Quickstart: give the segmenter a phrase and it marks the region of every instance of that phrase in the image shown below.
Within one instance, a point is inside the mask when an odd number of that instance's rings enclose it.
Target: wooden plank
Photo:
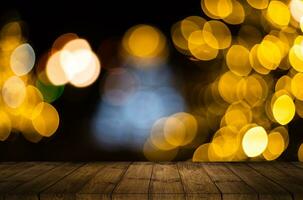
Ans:
[[[54,163],[46,162],[44,163],[35,163],[30,167],[20,172],[5,179],[5,181],[0,182],[0,192],[1,194],[5,194],[9,192],[15,188],[19,185],[20,185],[35,178],[44,173],[45,173],[50,170],[59,165],[59,163]],[[26,163],[22,163],[26,166],[27,166]]]
[[[95,175],[104,165],[100,163],[90,163],[83,166],[82,166],[72,173],[62,179],[47,189],[43,191],[40,195],[40,200],[50,200],[57,199],[55,200],[64,199],[75,199],[76,197],[75,193],[76,194],[89,180],[95,176]]]
[[[238,177],[229,169],[222,163],[203,163],[202,166],[219,189],[220,190],[222,194],[222,198],[225,200],[245,200],[257,200],[258,196],[256,192]]]
[[[130,163],[126,162],[117,162],[115,163],[106,163],[102,169],[88,182],[84,186],[77,194],[77,200],[91,200],[100,199],[111,199],[111,195],[114,189],[118,183],[121,179],[128,167]]]
[[[303,199],[303,186],[302,182],[299,182],[295,179],[291,177],[279,170],[273,167],[271,163],[249,163],[249,166],[256,170],[257,171],[264,176],[270,179],[284,188],[288,191],[291,192],[295,200],[299,200]]]
[[[284,189],[277,184],[272,181],[251,168],[246,164],[244,163],[229,163],[231,164],[226,164],[233,172],[239,176],[239,177],[256,191],[257,191],[259,195],[259,199],[268,199],[291,200],[292,198],[290,194]]]
[[[8,165],[4,163],[1,167],[0,174],[0,181],[4,181],[9,177],[16,174],[28,169],[30,167],[34,165],[36,163],[32,162],[18,162],[20,163],[16,163],[8,164]]]
[[[151,180],[150,189],[149,188],[151,198],[154,199],[172,199],[174,200],[185,199],[185,196],[183,187],[179,173],[177,167],[174,163],[158,163],[154,164],[153,172]]]
[[[292,164],[298,167],[303,169],[303,163],[301,162],[291,162]]]
[[[144,199],[148,200],[149,187],[152,174],[153,164],[145,162],[136,162],[129,166],[129,167],[124,175],[122,179],[116,187],[113,193],[112,198],[115,199],[125,199],[144,200]]]
[[[290,163],[282,162],[273,162],[272,165],[272,167],[274,167],[282,171],[286,174],[294,178],[298,181],[300,181],[303,185],[303,169],[294,165]]]
[[[5,196],[5,200],[17,200],[22,198],[22,199],[26,197],[28,199],[39,199],[38,194],[42,191],[55,183],[67,175],[71,173],[76,169],[83,165],[84,164],[76,163],[61,163],[63,164],[45,173],[40,176],[25,183],[19,186],[10,192]]]
[[[201,165],[201,164],[189,162],[179,162],[177,165],[181,178],[184,190],[186,194],[186,199],[205,199],[220,200],[221,198],[221,194],[219,190],[207,174]]]

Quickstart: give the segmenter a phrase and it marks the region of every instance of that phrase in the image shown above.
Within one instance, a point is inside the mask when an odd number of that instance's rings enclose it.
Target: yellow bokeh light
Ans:
[[[303,73],[297,73],[293,78],[291,84],[291,90],[294,96],[298,99],[302,101],[303,101]]]
[[[50,56],[46,66],[46,73],[49,80],[53,85],[63,85],[67,83],[69,81],[65,73],[60,61],[60,56],[61,52],[59,51]]]
[[[280,133],[283,138],[284,144],[284,150],[288,147],[289,143],[289,139],[288,128],[287,130],[286,126],[279,126],[275,128],[270,132],[276,132]]]
[[[231,33],[228,27],[222,22],[215,20],[210,20],[204,24],[203,30],[203,34],[205,42],[210,46],[215,49],[224,49],[228,48],[231,44]]]
[[[285,144],[284,139],[280,133],[278,132],[270,132],[268,136],[268,144],[266,149],[262,154],[266,160],[274,160],[278,158],[283,152],[285,148]]]
[[[1,111],[0,112],[0,141],[5,141],[9,136],[11,132],[12,126],[11,121],[9,117],[5,112]]]
[[[259,60],[263,67],[264,67],[267,69],[272,70],[276,69],[279,65],[281,61],[282,57],[281,52],[278,46],[274,43],[268,40],[263,40],[259,46],[257,50],[257,56]]]
[[[181,21],[181,31],[183,36],[187,41],[189,38],[190,34],[196,31],[202,30],[204,25],[206,21],[204,18],[197,16],[190,16]]]
[[[254,8],[257,9],[264,9],[268,7],[269,0],[247,0],[248,4]]]
[[[287,5],[286,5],[282,2],[281,1],[277,1],[273,0],[272,2],[271,0],[267,9],[267,16],[270,20],[272,22],[277,25],[282,26],[287,26],[290,20],[290,12]]]
[[[241,84],[244,80],[243,78],[236,75],[230,71],[228,71],[221,76],[218,84],[218,88],[220,95],[226,102],[231,103],[235,102],[242,99],[240,95],[239,94],[239,88],[243,85]],[[230,87],[230,85],[233,85],[233,87]]]
[[[182,121],[174,117],[170,117],[165,121],[164,130],[164,134],[166,141],[170,144],[174,146],[179,146],[183,143],[186,136],[186,129]]]
[[[189,113],[181,112],[173,115],[171,116],[181,121],[183,124],[185,128],[185,138],[184,136],[183,141],[181,144],[183,146],[188,144],[193,141],[197,133],[198,125],[198,123],[195,117]]]
[[[290,11],[293,18],[298,22],[300,22],[300,21],[303,16],[303,4],[302,0],[291,0],[289,4]]]
[[[159,118],[154,124],[151,130],[150,137],[150,139],[149,140],[152,145],[161,150],[168,151],[166,150],[171,150],[175,148],[176,148],[176,146],[169,143],[167,141],[164,135],[164,129],[165,123],[167,119],[168,118]]]
[[[291,93],[291,84],[292,80],[291,77],[290,77],[286,75],[285,75],[281,77],[280,77],[276,83],[275,88],[275,90],[276,92],[282,90],[286,90],[290,95]]]
[[[295,70],[299,72],[303,72],[303,47],[302,45],[298,45],[296,44],[290,49],[289,54],[289,61],[291,65]]]
[[[19,45],[17,48],[15,48],[10,57],[10,65],[13,72],[18,76],[22,76],[30,72],[34,65],[35,61],[35,54],[33,48],[27,43]]]
[[[58,113],[55,108],[51,105],[47,103],[43,102],[40,102],[35,108],[33,112],[31,117],[32,123],[36,131],[41,135],[47,137],[49,137],[55,133],[58,128],[59,124],[59,117]]]
[[[215,16],[219,18],[224,18],[231,14],[233,10],[233,5],[231,0],[201,0],[201,4],[202,8],[205,13],[209,13],[212,15],[208,17],[210,17]]]
[[[300,22],[300,28],[303,33],[303,17],[302,15]]]
[[[302,143],[299,148],[298,151],[298,160],[301,162],[303,162],[303,143]]]
[[[150,161],[170,161],[174,159],[177,155],[178,151],[178,149],[176,148],[169,150],[163,150],[159,149],[153,145],[150,141],[151,140],[147,140],[144,145],[143,149],[144,157]]]
[[[271,70],[264,67],[261,63],[258,58],[258,54],[257,56],[258,50],[260,45],[259,44],[255,44],[257,45],[254,45],[250,51],[249,58],[250,63],[253,69],[260,74],[264,75],[269,74]]]
[[[249,58],[249,50],[244,47],[240,45],[234,45],[232,46],[231,46],[226,55],[226,59],[227,65],[232,72],[239,76],[246,76],[250,73],[252,69],[250,65]]]
[[[245,11],[242,5],[239,1],[235,0],[232,0],[233,10],[227,17],[223,18],[223,20],[227,23],[234,25],[243,23],[245,19]]]
[[[205,144],[203,144],[198,147],[195,151],[193,155],[192,160],[194,162],[207,162],[209,161],[208,154],[209,145],[211,144],[207,143]]]
[[[161,32],[157,29],[154,27],[147,25],[138,25],[134,27],[133,27],[124,35],[123,40],[123,46],[126,51],[130,54],[137,57],[142,58],[152,58],[160,55],[164,51],[165,47],[165,39]]]
[[[23,102],[25,98],[26,94],[26,89],[25,84],[20,78],[16,76],[13,76],[6,80],[6,81],[3,86],[2,91],[2,97],[4,101],[10,108],[16,108],[20,106]]]
[[[196,58],[200,60],[211,60],[217,57],[218,53],[218,50],[208,45],[204,39],[203,31],[194,31],[190,36],[188,40],[188,47],[190,51],[191,54]],[[214,37],[213,39],[213,43],[215,43],[216,39]]]
[[[240,145],[239,139],[237,135],[238,131],[234,127],[230,126],[225,126],[218,130],[215,134],[213,138],[209,148],[209,152],[214,151],[208,155],[211,161],[213,153],[217,155],[214,156],[221,159],[225,161],[231,161],[233,157],[237,151]]]
[[[248,157],[254,157],[258,156],[262,154],[266,148],[268,143],[268,137],[266,132],[264,128],[260,126],[256,126],[256,127],[251,128],[245,133],[243,138],[242,141],[242,147],[245,153]]]
[[[288,124],[293,118],[295,114],[295,105],[292,99],[292,98],[287,95],[283,95],[279,97],[273,102],[272,109],[273,115],[275,119],[279,124],[284,125]]]

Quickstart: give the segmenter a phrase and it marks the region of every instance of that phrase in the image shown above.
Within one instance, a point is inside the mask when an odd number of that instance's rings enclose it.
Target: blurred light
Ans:
[[[213,153],[209,153],[209,159],[215,161],[221,160],[221,159],[225,161],[230,161],[232,160],[240,145],[240,142],[238,137],[237,136],[238,130],[231,126],[227,126],[220,128],[214,135],[209,148],[209,152],[213,151]],[[213,157],[214,153],[216,155]]]
[[[144,156],[150,161],[170,161],[174,159],[177,155],[178,151],[178,149],[166,150],[168,151],[158,149],[157,147],[153,146],[153,145],[148,139],[144,145],[143,150]]]
[[[195,151],[193,155],[192,160],[194,162],[208,162],[209,160],[208,155],[208,151],[210,144],[211,143],[207,143],[200,145]]]
[[[248,4],[254,8],[257,9],[263,9],[267,8],[269,1],[270,0],[247,0]]]
[[[207,15],[209,12],[211,18],[215,17],[218,18],[224,18],[231,14],[233,9],[233,5],[231,0],[201,0],[202,11],[203,10]]]
[[[35,61],[35,54],[33,48],[27,43],[19,45],[17,48],[15,48],[11,55],[10,60],[10,64],[11,68],[16,75],[18,76],[22,76],[30,72],[34,65]]]
[[[168,117],[165,122],[164,129],[164,134],[166,141],[170,144],[174,146],[180,146],[184,141],[184,139],[186,135],[186,129],[183,123],[178,119],[174,117]]]
[[[250,63],[253,69],[260,74],[264,75],[269,74],[271,70],[267,68],[264,67],[261,63],[258,57],[258,50],[260,45],[259,44],[255,44],[257,45],[254,45],[250,51],[250,53],[249,57]]]
[[[267,160],[274,160],[278,158],[283,152],[285,148],[284,145],[284,140],[280,133],[278,132],[270,132],[268,136],[268,144],[266,149],[263,153],[264,158]]]
[[[51,103],[58,99],[63,93],[64,91],[64,86],[56,86],[51,84],[47,84],[43,82],[38,79],[37,78],[35,86],[36,84],[36,86],[42,94],[43,96],[44,101],[48,103]]]
[[[188,144],[192,142],[196,136],[198,129],[198,123],[196,117],[188,113],[182,112],[179,113],[176,113],[171,116],[172,117],[178,119],[184,125],[185,131],[185,138],[184,136],[182,143],[179,145],[183,146]]]
[[[286,90],[290,95],[291,93],[291,83],[292,79],[289,76],[285,75],[281,77],[280,77],[276,83],[275,88],[275,90],[276,92],[282,90]]]
[[[165,117],[166,118],[161,118],[156,121],[153,126],[151,130],[150,137],[150,141],[152,145],[161,150],[171,150],[177,147],[173,145],[168,142],[165,137],[164,132],[164,127],[166,123],[167,118]]]
[[[67,43],[73,40],[78,39],[78,36],[74,33],[67,33],[63,34],[57,38],[54,42],[52,46],[51,53],[55,53],[56,51],[60,51]]]
[[[287,128],[284,126],[279,126],[275,128],[270,132],[278,132],[283,138],[284,146],[284,150],[288,147],[289,143],[289,136]]]
[[[291,84],[291,90],[294,96],[298,99],[302,101],[303,101],[303,73],[297,73],[293,78]]]
[[[49,58],[46,68],[46,73],[49,80],[52,84],[58,86],[66,84],[69,81],[67,77],[60,61],[60,56],[61,52],[59,51],[55,53]]]
[[[206,43],[210,46],[215,49],[223,49],[228,48],[231,44],[231,33],[228,27],[223,23],[219,21],[215,20],[210,20],[212,21],[208,21],[204,24],[203,31],[203,36]]]
[[[303,143],[302,143],[299,148],[298,151],[298,160],[301,162],[303,162]]]
[[[9,117],[5,112],[1,111],[0,112],[0,141],[5,141],[9,136],[11,132],[12,128],[12,126],[11,121]]]
[[[255,126],[257,127],[250,128],[244,135],[242,142],[242,147],[245,153],[248,157],[254,157],[258,156],[263,153],[267,146],[268,142],[268,137],[266,132],[264,128],[259,126]]]
[[[282,125],[285,125],[289,123],[293,118],[295,114],[295,105],[292,99],[292,98],[287,95],[283,95],[274,100],[272,107],[273,116],[277,121],[279,123]]]
[[[293,18],[298,22],[300,22],[300,21],[303,16],[303,4],[302,0],[291,0],[289,4],[290,11]]]
[[[267,9],[267,16],[270,20],[271,21],[275,24],[279,25],[280,26],[287,26],[290,20],[290,12],[287,6],[283,2],[279,1],[277,1],[273,0],[272,2],[271,0]]]
[[[41,102],[35,108],[32,114],[31,121],[32,119],[32,123],[36,131],[41,135],[47,137],[49,137],[55,133],[58,128],[59,124],[59,117],[58,113],[55,108],[51,105],[47,103]]]
[[[141,58],[151,58],[156,57],[162,54],[165,48],[165,44],[166,42],[164,37],[160,31],[154,27],[147,25],[137,25],[128,30],[126,34],[124,35],[123,40],[123,46],[126,51],[131,55]]]
[[[109,70],[104,82],[104,84],[102,88],[103,96],[104,100],[108,103],[114,105],[122,105],[127,103],[128,101],[134,94],[137,90],[139,85],[139,82],[136,77],[131,71],[124,68],[115,68],[110,70]]]
[[[303,72],[303,45],[298,45],[296,44],[290,49],[289,54],[289,61],[291,65],[295,70],[299,72]]]
[[[246,76],[250,73],[252,69],[249,62],[249,50],[244,47],[240,45],[234,45],[230,47],[226,55],[226,61],[227,65],[232,72],[239,76]]]
[[[281,53],[278,46],[274,43],[268,40],[263,40],[259,46],[258,45],[257,54],[258,59],[262,66],[266,68],[267,69],[272,70],[276,69],[279,65],[281,61],[282,57]]]
[[[223,20],[227,23],[234,25],[243,23],[245,19],[245,11],[242,5],[239,1],[235,0],[232,0],[233,10],[227,17],[223,18]]]
[[[65,35],[58,39],[55,48],[57,49],[61,48],[61,50],[54,53],[49,59],[47,63],[46,70],[47,76],[51,83],[58,86],[63,85],[69,82],[76,87],[86,87],[90,85],[98,79],[101,70],[101,66],[100,62],[98,58],[91,50],[89,43],[84,39],[77,38],[75,39],[70,39],[76,36],[69,34],[69,35]],[[63,48],[61,46],[64,44]]]
[[[30,119],[36,106],[43,101],[43,97],[40,91],[35,87],[31,85],[27,85],[29,86],[26,86],[26,96],[21,106],[20,110],[22,111],[21,114],[23,117],[28,118]]]
[[[244,80],[243,78],[236,75],[230,71],[228,71],[221,76],[219,81],[218,88],[220,95],[226,102],[231,103],[235,102],[236,101],[241,100],[241,97],[238,92],[239,92],[239,90],[238,88],[242,86],[241,82],[245,81]],[[232,85],[234,87],[229,87]]]
[[[152,133],[149,139],[154,146],[161,150],[171,150],[173,145],[169,145],[164,136],[164,127],[162,119],[155,124],[156,121],[162,118],[184,110],[184,101],[180,94],[171,86],[171,73],[166,66],[159,66],[156,68],[143,69],[133,68],[118,68],[110,70],[101,91],[104,95],[92,122],[92,129],[97,143],[103,147],[111,150],[118,146],[131,148],[137,150],[141,147],[146,140],[148,135]],[[159,134],[163,138],[158,141],[153,138]],[[109,133],[107,130],[111,130]],[[157,132],[161,130],[162,132]]]
[[[188,41],[188,49],[189,49],[191,54],[196,58],[200,60],[211,60],[217,57],[218,52],[218,48],[214,48],[207,44],[204,38],[204,36],[203,31],[196,31],[190,34]],[[216,43],[216,39],[211,35],[208,37],[213,37],[213,43]]]
[[[20,106],[23,102],[25,98],[26,94],[26,89],[25,84],[20,78],[16,76],[13,76],[8,79],[5,82],[2,89],[2,95],[3,99],[6,104],[7,105],[12,108],[16,108]]]

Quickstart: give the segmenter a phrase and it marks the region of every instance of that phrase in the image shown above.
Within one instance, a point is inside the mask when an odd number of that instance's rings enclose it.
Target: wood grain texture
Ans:
[[[221,199],[221,194],[219,190],[215,184],[214,184],[201,165],[202,164],[187,162],[179,162],[177,165],[181,178],[185,194],[187,199],[210,199],[217,200]]]
[[[150,189],[150,197],[153,199],[184,199],[185,197],[183,186],[181,180],[177,166],[173,163],[155,163],[153,168],[153,172],[151,180]]]
[[[166,199],[177,200],[181,199],[194,200],[255,200],[259,199],[264,200],[299,200],[303,199],[303,166],[301,163],[285,163],[281,162],[261,163],[193,163],[189,162],[167,163],[137,162],[132,163],[126,162],[73,163],[31,162],[19,163],[0,163],[0,200],[113,200],[125,200],[129,199],[133,200]]]
[[[133,199],[140,199],[144,200],[144,199],[148,200],[149,187],[152,174],[153,164],[149,163],[132,163],[134,164],[130,165],[123,177],[115,189],[113,193],[113,199],[125,199],[126,194],[131,193]]]
[[[23,184],[22,184],[13,190],[8,193],[5,197],[5,200],[10,200],[21,199],[21,197],[27,197],[27,199],[39,199],[38,194],[50,186],[57,182],[64,177],[80,167],[80,166],[84,164],[74,163],[62,163],[62,164],[35,178]]]
[[[111,199],[111,196],[113,191],[118,183],[122,178],[130,163],[126,162],[121,162],[117,163],[106,163],[90,181],[86,183],[83,187],[77,194],[77,199],[82,200],[104,199]]]
[[[243,163],[229,163],[231,164],[226,164],[230,169],[242,179],[245,183],[253,188],[259,195],[259,199],[263,199],[268,200],[266,199],[286,200],[291,200],[292,198],[288,191],[287,191],[269,179],[265,177],[261,174],[249,167],[247,164]]]
[[[303,186],[302,182],[289,176],[276,168],[272,167],[270,163],[248,163],[250,164],[248,165],[257,171],[261,174],[279,185],[283,188],[291,193],[295,200],[298,200],[303,199]]]
[[[258,196],[256,192],[249,186],[244,182],[222,163],[209,163],[201,165],[203,166],[203,167],[211,178],[212,180],[217,186],[220,190],[222,194],[222,198],[228,200],[240,200],[244,199],[251,200],[257,200]]]
[[[76,193],[94,176],[97,172],[99,170],[104,166],[102,163],[90,163],[84,165],[77,170],[62,179],[44,191],[40,194],[40,200],[52,200],[57,199],[55,200],[64,199],[62,200],[69,199],[76,199]]]

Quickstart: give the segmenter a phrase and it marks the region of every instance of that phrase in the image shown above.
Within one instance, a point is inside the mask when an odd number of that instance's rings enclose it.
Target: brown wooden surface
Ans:
[[[260,199],[265,200],[299,200],[303,199],[303,164],[295,162],[291,163],[282,162],[238,163],[193,163],[189,162],[167,163],[137,162],[115,162],[73,163],[43,162],[5,162],[0,164],[0,200],[48,200],[52,199],[61,200],[80,200],[125,199],[138,200],[161,199],[170,199],[174,200],[183,199],[193,200],[197,199],[210,200],[256,200]]]

